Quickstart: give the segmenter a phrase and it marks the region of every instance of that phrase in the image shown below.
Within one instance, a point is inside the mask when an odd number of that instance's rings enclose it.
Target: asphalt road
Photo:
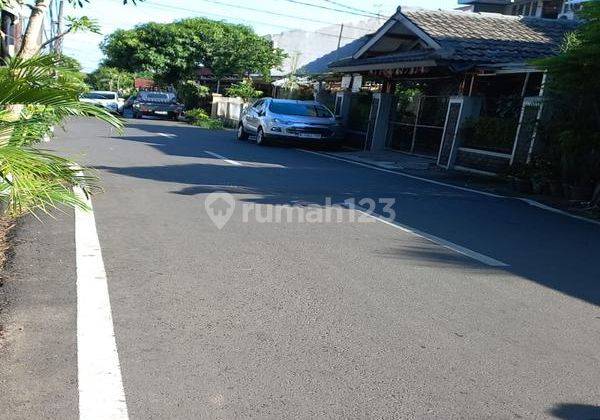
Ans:
[[[259,147],[252,142],[237,142],[233,131],[206,131],[179,123],[132,119],[124,135],[111,135],[109,128],[90,120],[76,120],[50,146],[98,171],[106,192],[93,198],[96,222],[108,280],[113,321],[129,417],[133,419],[244,418],[600,418],[600,226],[545,211],[513,199],[492,197],[363,167],[290,148]],[[7,343],[0,352],[0,418],[78,418],[74,221],[69,212],[44,221],[25,220],[18,234],[15,260],[8,274]],[[336,204],[352,198],[395,198],[395,221],[405,229],[377,221],[350,221],[356,211],[342,210],[342,223],[264,222],[246,209],[253,205],[265,217],[276,209],[308,209],[326,204],[328,196]],[[215,226],[205,208],[205,198],[214,191],[226,191],[235,197],[235,212],[222,230]],[[499,268],[468,256],[482,255],[507,265]],[[440,241],[465,250],[466,255],[439,245]],[[434,237],[438,245],[414,234],[410,230]]]

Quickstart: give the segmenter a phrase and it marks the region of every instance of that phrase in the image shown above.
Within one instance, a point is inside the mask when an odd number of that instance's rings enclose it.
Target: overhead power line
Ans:
[[[212,13],[176,6],[168,6],[160,4],[148,0],[144,2],[144,7],[150,7],[159,8],[163,10],[174,10],[172,9],[183,11],[194,14],[201,17],[212,16],[222,19],[231,20],[235,20],[241,22],[258,24],[289,30],[296,30],[303,31],[300,29],[281,25],[273,24],[262,21],[234,18],[230,16],[223,15]],[[312,33],[336,38],[340,37],[336,34],[332,34],[316,31],[309,31]],[[360,38],[346,37],[341,37],[344,39],[351,40],[355,40]]]
[[[371,14],[375,17],[384,17],[378,13],[370,12],[370,11],[346,5],[342,3],[332,0],[322,0],[328,3],[330,3],[337,6],[340,6],[352,11],[362,13]]]
[[[340,26],[341,24],[334,23],[322,20],[287,14],[261,9],[224,2],[217,0],[199,0],[201,1],[213,4],[226,6],[229,7],[233,7],[239,9],[247,10],[265,14],[283,17],[299,20],[335,26]],[[353,27],[354,29],[363,30],[368,32],[372,32],[372,29],[357,27]]]
[[[376,14],[371,14],[355,12],[347,9],[342,9],[325,6],[306,2],[298,0],[284,0],[291,3],[303,5],[326,10],[339,12],[344,13],[351,15],[360,16],[371,18],[380,17]]]

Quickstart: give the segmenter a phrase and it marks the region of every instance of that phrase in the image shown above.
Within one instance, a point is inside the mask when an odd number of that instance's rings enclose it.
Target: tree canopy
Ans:
[[[258,73],[268,77],[272,68],[279,67],[286,56],[281,49],[273,48],[271,41],[256,34],[251,27],[210,20],[203,18],[191,18],[165,24],[149,23],[139,25],[130,30],[119,30],[107,36],[100,46],[106,57],[104,65],[132,72],[149,71],[154,73],[159,81],[174,84],[181,80],[193,78],[197,69],[202,66],[210,68],[215,76],[219,79],[225,76]]]
[[[118,91],[118,92],[126,95],[131,93],[134,88],[134,83],[135,75],[131,73],[119,69],[103,66],[101,66],[93,72],[89,74],[86,81],[93,89],[97,90]]]
[[[581,13],[583,24],[566,38],[560,54],[535,62],[539,67],[547,71],[548,76],[547,115],[544,134],[551,161],[555,161],[563,179],[573,184],[589,186],[597,184],[597,199],[600,204],[600,2],[592,1],[584,4]]]
[[[579,16],[584,19],[584,24],[580,26],[578,30],[568,35],[563,44],[561,54],[538,61],[537,65],[548,71],[552,89],[565,93],[581,95],[595,99],[595,107],[599,107],[600,89],[600,2],[594,1],[585,4]],[[597,121],[600,129],[600,109],[595,109]]]

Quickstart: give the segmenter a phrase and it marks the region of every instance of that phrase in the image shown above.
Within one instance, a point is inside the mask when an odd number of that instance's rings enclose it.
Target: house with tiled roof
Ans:
[[[370,112],[354,113],[369,119],[362,127],[360,147],[369,150],[391,149],[432,157],[441,167],[486,173],[500,173],[513,164],[527,162],[535,150],[535,130],[541,112],[544,74],[532,64],[533,60],[557,54],[566,34],[576,29],[578,21],[459,11],[399,10],[351,54],[328,64],[329,71],[362,82],[379,83],[380,89],[361,94],[372,96]],[[339,91],[335,110],[341,115],[352,115],[352,102],[357,103],[356,93]]]

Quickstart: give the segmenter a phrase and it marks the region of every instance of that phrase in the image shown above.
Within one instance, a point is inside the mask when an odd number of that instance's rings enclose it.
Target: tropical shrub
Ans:
[[[210,94],[210,89],[206,86],[200,84],[193,80],[187,80],[179,84],[177,90],[178,96],[181,101],[184,105],[186,109],[192,109],[199,108],[201,104],[202,99],[208,97]]]
[[[16,58],[8,59],[0,70],[0,200],[5,211],[12,216],[18,216],[24,213],[46,212],[61,204],[83,208],[87,205],[73,193],[73,186],[79,186],[88,194],[97,188],[94,178],[72,161],[49,153],[35,146],[46,136],[51,136],[55,125],[62,125],[69,116],[93,116],[118,128],[122,127],[121,121],[103,109],[93,105],[80,102],[78,97],[86,88],[75,69],[55,55],[40,55],[28,59]]]
[[[584,187],[591,190],[595,187],[600,192],[600,124],[600,58],[600,1],[590,1],[582,5],[581,17],[584,23],[577,30],[567,36],[558,55],[542,60],[536,61],[536,65],[548,73],[546,86],[547,100],[545,107],[544,128],[539,137],[545,148],[545,153],[554,159],[554,164],[560,168],[561,180],[569,184]],[[600,205],[600,193],[595,199]]]
[[[202,128],[211,129],[222,129],[224,126],[222,121],[218,119],[211,118],[203,109],[194,109],[188,110],[185,114],[191,124]]]
[[[262,91],[255,89],[253,83],[251,79],[245,79],[239,83],[233,84],[226,90],[226,94],[231,97],[241,97],[244,101],[248,101],[252,99],[261,97],[264,93]]]

